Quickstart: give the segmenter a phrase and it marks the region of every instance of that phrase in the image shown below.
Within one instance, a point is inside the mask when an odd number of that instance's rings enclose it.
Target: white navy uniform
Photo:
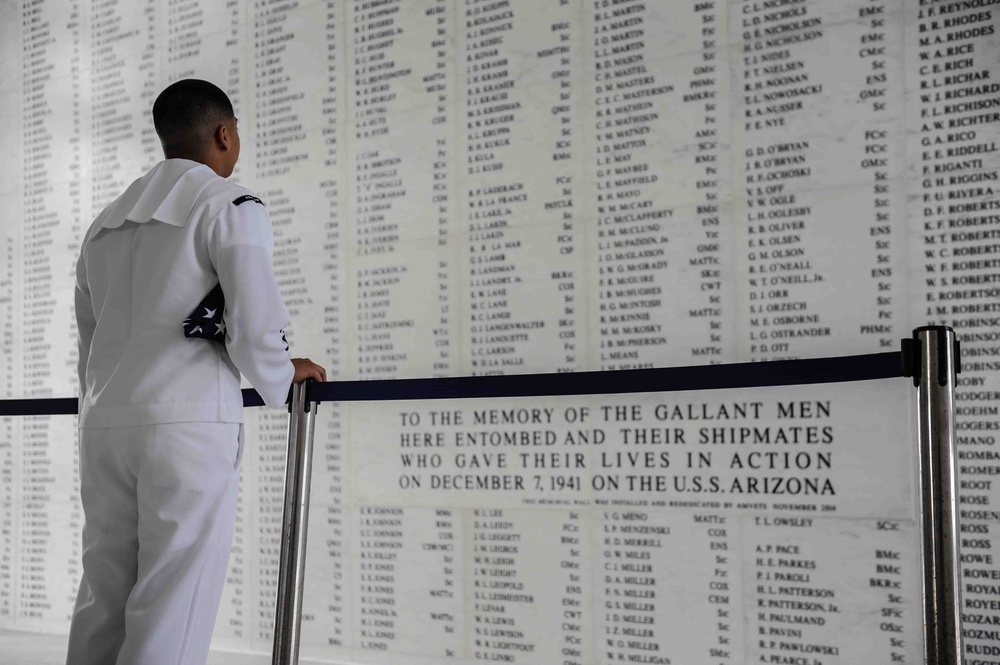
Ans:
[[[295,373],[282,330],[290,321],[272,270],[273,231],[264,205],[247,190],[218,176],[208,166],[186,159],[167,159],[136,181],[98,216],[85,237],[77,267],[76,314],[79,332],[80,419],[79,424],[81,495],[85,516],[83,535],[83,572],[69,637],[67,665],[202,665],[206,659],[228,564],[235,519],[237,489],[243,449],[243,415],[240,374],[245,375],[270,408],[284,405]],[[184,322],[203,298],[219,284],[225,296],[224,324],[212,324],[226,343],[185,337]]]

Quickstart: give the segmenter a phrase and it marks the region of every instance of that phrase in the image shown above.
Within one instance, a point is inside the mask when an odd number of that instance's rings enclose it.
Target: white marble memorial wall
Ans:
[[[83,231],[101,208],[161,157],[148,111],[159,89],[181,77],[208,78],[230,93],[239,118],[244,151],[233,179],[253,189],[268,207],[275,231],[275,270],[292,317],[292,353],[315,358],[340,380],[598,370],[841,355],[895,350],[916,324],[943,323],[958,329],[966,359],[958,391],[965,630],[970,662],[1000,663],[1000,489],[998,324],[1000,269],[998,10],[992,0],[690,0],[420,0],[226,0],[15,0],[0,7],[0,399],[76,395],[73,267]],[[542,446],[539,459],[506,450],[509,473],[527,488],[461,491],[432,486],[433,477],[506,475],[495,466],[455,471],[459,456],[496,465],[504,448],[458,446],[458,422],[429,419],[493,408],[488,403],[323,405],[317,427],[303,652],[320,660],[369,663],[479,660],[536,663],[795,663],[917,662],[919,593],[910,460],[877,415],[905,409],[905,390],[860,385],[769,391],[735,399],[835,405],[816,425],[834,427],[829,462],[833,496],[809,485],[785,497],[766,484],[734,489],[729,446],[707,446],[711,461],[700,460],[693,421],[683,445],[649,413],[666,396],[531,400],[537,408],[590,407],[587,424],[491,424],[484,432],[603,431],[603,444]],[[80,564],[74,423],[68,418],[6,418],[0,425],[0,627],[66,631]],[[286,418],[282,411],[250,410],[236,534],[215,646],[267,652],[273,609]],[[634,405],[642,412],[631,425],[598,416],[609,405]],[[663,443],[628,443],[626,427],[647,427]],[[426,450],[402,446],[406,433],[433,438]],[[774,478],[812,477],[812,470],[775,468]],[[442,468],[403,464],[434,453]],[[725,396],[691,394],[686,401],[718,403]],[[694,495],[698,505],[656,505]],[[594,487],[613,476],[618,490]],[[400,487],[409,473],[423,485]]]

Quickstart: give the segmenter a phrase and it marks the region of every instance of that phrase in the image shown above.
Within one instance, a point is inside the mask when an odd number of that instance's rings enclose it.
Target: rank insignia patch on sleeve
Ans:
[[[239,197],[235,199],[232,203],[238,206],[247,201],[252,201],[262,205],[264,205],[262,201],[258,198],[252,195],[247,194]]]

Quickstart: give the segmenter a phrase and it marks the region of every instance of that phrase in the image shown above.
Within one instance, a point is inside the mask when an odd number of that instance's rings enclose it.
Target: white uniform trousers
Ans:
[[[234,530],[238,484],[243,450],[243,425],[235,423],[192,422],[128,427],[79,429],[81,497],[85,516],[83,535],[83,571],[70,631],[66,665],[205,665],[226,575]]]

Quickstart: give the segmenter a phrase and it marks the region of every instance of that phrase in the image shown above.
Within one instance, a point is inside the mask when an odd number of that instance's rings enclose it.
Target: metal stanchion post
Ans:
[[[298,661],[310,491],[311,469],[315,416],[318,404],[308,402],[308,385],[311,380],[293,386],[290,408],[288,443],[284,489],[281,548],[274,622],[272,665],[296,665]]]
[[[956,452],[954,434],[954,391],[959,365],[959,352],[954,330],[943,326],[929,326],[914,329],[913,340],[903,352],[913,354],[914,383],[918,388],[918,407],[920,456],[923,584],[924,606],[925,663],[939,665],[961,665],[963,661],[961,626],[961,599]]]

